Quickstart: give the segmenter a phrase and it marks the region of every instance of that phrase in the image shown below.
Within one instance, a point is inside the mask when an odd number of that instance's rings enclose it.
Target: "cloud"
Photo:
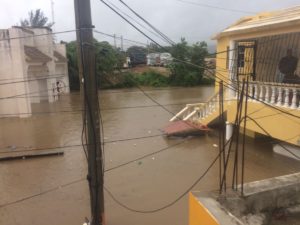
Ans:
[[[208,41],[211,36],[228,26],[241,17],[246,15],[246,13],[240,13],[210,8],[187,4],[176,0],[123,0],[159,29],[175,41],[179,41],[181,37],[185,37],[190,42],[194,42],[204,40]],[[92,16],[93,22],[97,29],[105,32],[119,35],[139,41],[146,42],[146,38],[141,35],[98,0],[91,0]],[[26,18],[29,10],[40,8],[51,20],[51,4],[50,0],[17,0],[13,1],[9,0],[1,0],[0,17],[1,25],[1,29],[7,28],[18,23],[21,18]],[[227,8],[257,12],[274,10],[291,6],[296,5],[299,0],[287,0],[283,1],[275,0],[267,0],[263,1],[257,0],[253,0],[249,1],[243,0],[238,1],[234,0],[202,0],[201,3]],[[54,0],[55,26],[56,31],[70,30],[75,28],[74,10],[73,0]],[[56,38],[68,41],[75,39],[75,33],[71,34],[60,35]],[[119,0],[109,0],[119,7],[125,12],[129,14],[130,12],[120,4]],[[96,35],[98,39],[109,40],[99,35]],[[188,0],[195,2],[201,2],[197,0]],[[155,37],[151,33],[151,37]]]

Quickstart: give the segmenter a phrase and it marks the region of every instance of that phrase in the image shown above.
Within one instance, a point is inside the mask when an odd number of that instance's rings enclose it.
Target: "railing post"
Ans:
[[[278,86],[278,93],[277,104],[275,105],[280,106],[282,105],[282,87],[280,86]]]
[[[286,85],[285,90],[285,94],[284,103],[284,107],[289,107],[289,89]]]
[[[272,92],[271,93],[271,102],[269,103],[274,104],[275,104],[276,96],[276,87],[273,82],[273,85],[271,87]]]
[[[253,90],[253,86],[252,82],[249,82],[249,94],[248,92],[249,96],[249,100],[252,101],[253,101],[253,94],[254,94]]]
[[[264,95],[263,91],[264,93],[263,87],[264,89],[264,84],[261,84],[260,87],[260,91],[259,100],[262,101],[263,101],[263,96],[264,98],[263,93]]]
[[[269,85],[266,85],[265,88],[266,91],[265,96],[265,102],[269,103],[270,101],[270,89]]]
[[[254,99],[252,100],[257,101],[258,99],[258,83],[254,83]]]
[[[291,108],[296,109],[297,107],[297,91],[296,87],[294,88],[293,89],[293,96],[292,101]]]

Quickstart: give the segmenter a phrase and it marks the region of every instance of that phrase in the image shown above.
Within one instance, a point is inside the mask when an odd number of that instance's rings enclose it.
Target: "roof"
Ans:
[[[39,62],[48,62],[52,60],[52,58],[47,55],[43,53],[39,50],[37,48],[29,46],[24,46],[24,50],[26,55],[29,59],[28,61]]]
[[[62,63],[67,62],[67,58],[60,53],[56,51],[54,51],[54,57],[57,59],[56,62],[62,62],[60,63],[64,62]]]
[[[300,5],[293,7],[289,8],[271,12],[260,13],[256,15],[244,17],[239,20],[235,23],[213,37],[213,39],[217,39],[221,37],[222,36],[224,36],[235,33],[239,33],[244,32],[248,30],[262,28],[268,28],[271,26],[277,26],[280,24],[282,25],[287,23],[292,24],[290,23],[294,21],[296,22],[300,22]]]

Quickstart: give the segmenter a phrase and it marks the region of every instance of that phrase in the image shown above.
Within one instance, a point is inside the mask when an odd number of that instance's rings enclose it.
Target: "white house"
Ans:
[[[58,94],[69,92],[69,86],[68,71],[66,53],[66,49],[64,44],[55,44],[51,29],[45,27],[41,28],[27,28],[15,26],[11,28],[0,30],[0,117],[16,116],[23,117],[31,116],[32,110],[32,104],[44,101],[53,102],[58,99]]]

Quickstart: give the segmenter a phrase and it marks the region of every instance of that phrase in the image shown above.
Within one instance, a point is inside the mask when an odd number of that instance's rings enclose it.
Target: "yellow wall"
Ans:
[[[215,218],[213,216],[197,199],[191,192],[189,195],[189,225],[219,225],[219,224]]]
[[[219,90],[219,84],[220,80],[224,80],[226,84],[227,81],[228,83],[228,76],[229,78],[228,69],[226,69],[227,47],[228,46],[229,48],[229,39],[225,37],[218,40],[217,48],[217,52],[221,52],[220,53],[216,55],[216,74],[215,91],[218,92]]]
[[[271,136],[280,140],[285,141],[289,143],[299,145],[298,141],[300,137],[300,121],[295,118],[286,115],[261,103],[255,102],[257,103],[249,102],[248,109],[248,114],[260,123],[263,128],[267,130],[271,135]],[[289,25],[283,24],[271,27],[268,29],[259,28],[247,31],[240,34],[231,34],[226,37],[224,32],[218,39],[217,48],[217,52],[226,51],[227,46],[229,46],[231,40],[243,40],[274,35],[284,34],[296,32],[300,32],[300,22],[295,23],[291,22]],[[221,71],[222,69],[226,68],[226,60],[227,54],[223,53],[221,54],[217,54],[216,61],[217,71],[216,76],[218,76],[227,82],[228,82],[229,73]],[[227,106],[228,111],[227,112],[228,120],[233,123],[236,113],[236,103],[232,103]],[[249,120],[247,123],[247,129],[251,132],[264,133],[259,127]],[[300,116],[300,110],[292,110],[291,113]],[[215,87],[215,90],[218,91],[219,89],[218,83],[219,79],[215,79],[217,80]],[[257,109],[258,111],[254,113]],[[295,24],[299,24],[296,26]],[[223,77],[224,75],[226,79]],[[285,109],[288,111],[289,109]]]
[[[296,118],[282,113],[277,110],[267,106],[261,103],[253,102],[248,102],[248,106],[247,115],[254,119],[274,138],[287,142],[292,144],[299,145],[298,141],[300,138],[300,121]],[[234,123],[236,112],[237,107],[236,102],[232,102],[227,109],[227,120],[232,123]],[[252,121],[248,119],[246,126],[248,130],[261,134],[268,135]],[[285,109],[287,111],[292,114],[300,117],[300,110],[295,109],[293,110],[289,109]],[[241,113],[244,115],[244,112]],[[284,109],[281,107],[280,109]],[[243,122],[241,125],[243,126]]]

